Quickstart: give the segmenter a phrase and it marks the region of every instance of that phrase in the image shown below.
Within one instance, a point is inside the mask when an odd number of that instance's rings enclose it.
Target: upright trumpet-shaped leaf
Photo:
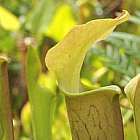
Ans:
[[[86,54],[86,53],[91,46],[93,44],[97,42],[98,41],[105,39],[113,30],[117,25],[127,20],[128,19],[128,15],[127,11],[123,11],[123,13],[118,17],[114,19],[106,19],[94,20],[82,25],[78,25],[73,28],[64,38],[61,42],[60,42],[53,48],[49,51],[46,57],[46,62],[49,69],[49,70],[54,72],[58,80],[59,86],[64,90],[68,92],[78,92],[79,90],[79,86],[80,72],[83,61]]]
[[[7,63],[7,58],[6,58],[2,56],[0,56],[0,140],[14,140],[13,134],[12,117],[11,112],[11,108],[9,94],[9,87],[8,80]]]
[[[58,81],[58,84],[60,88],[64,93],[66,97],[66,101],[68,113],[72,134],[73,140],[123,140],[123,133],[121,117],[119,105],[118,94],[120,93],[120,89],[115,86],[106,87],[96,90],[86,92],[82,93],[79,93],[79,89],[80,73],[82,64],[85,57],[86,53],[91,46],[98,41],[105,39],[113,30],[117,25],[127,20],[129,15],[127,11],[123,11],[121,15],[114,19],[106,19],[94,20],[82,25],[77,25],[66,35],[62,41],[57,44],[54,48],[50,49],[46,57],[46,63],[50,71],[54,72]]]
[[[30,47],[27,54],[27,81],[28,85],[29,99],[31,107],[32,118],[33,132],[34,140],[51,140],[52,138],[51,128],[52,124],[53,114],[55,106],[55,95],[48,89],[44,87],[39,84],[39,79],[41,72],[41,63],[40,63],[38,55],[35,49],[35,48]]]
[[[140,140],[140,74],[136,76],[127,84],[127,86],[125,88],[125,92],[133,107],[134,111],[134,115],[136,128],[137,132],[138,138]]]

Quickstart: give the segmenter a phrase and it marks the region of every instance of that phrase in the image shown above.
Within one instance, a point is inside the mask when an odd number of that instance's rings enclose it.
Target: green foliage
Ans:
[[[40,61],[37,54],[36,50],[34,48],[30,47],[28,51],[27,58],[27,79],[29,94],[29,99],[31,107],[32,117],[33,135],[35,140],[44,140],[48,139],[51,140],[52,138],[52,131],[51,133],[52,128],[52,124],[56,102],[55,100],[56,98],[54,93],[45,87],[39,84],[39,79],[41,72],[41,68]],[[34,64],[34,65],[31,64],[35,63]]]
[[[139,61],[140,61],[139,54],[140,49],[139,47],[140,43],[139,39],[140,40],[139,36],[134,35],[132,34],[121,32],[113,32],[106,40],[99,43],[95,44],[95,46],[91,48],[85,59],[84,66],[81,74],[82,78],[88,79],[88,80],[93,82],[93,84],[99,83],[97,82],[100,81],[100,85],[108,85],[112,83],[112,82],[115,83],[120,86],[123,87],[127,84],[128,80],[140,72]],[[97,74],[97,72],[102,70],[105,69],[105,72],[101,75],[96,78]],[[87,76],[86,72],[87,71],[87,69],[89,71]],[[114,75],[115,73],[117,76],[116,78]],[[93,72],[93,68],[94,70],[96,72]]]
[[[56,0],[42,0],[37,2],[37,6],[35,6],[33,10],[30,14],[27,24],[27,28],[30,30],[31,30],[32,33],[36,34],[36,33],[40,34],[40,33],[44,32],[44,31],[52,18],[53,15],[57,7],[57,5],[60,3]],[[43,14],[42,12],[43,10]]]
[[[140,33],[139,17],[140,17],[140,0],[131,1],[133,0],[114,0],[116,1],[108,0],[69,0],[65,1],[49,0],[0,0],[0,53],[4,53],[9,56],[10,60],[8,67],[11,100],[12,104],[13,122],[14,126],[15,140],[29,140],[33,139],[32,136],[33,130],[31,124],[32,118],[31,112],[35,114],[39,111],[42,113],[43,109],[40,105],[40,103],[33,103],[39,95],[40,100],[44,102],[48,95],[53,94],[54,98],[58,98],[54,102],[54,106],[56,106],[54,116],[54,120],[52,124],[52,139],[57,140],[71,140],[71,136],[70,131],[64,98],[58,89],[53,76],[50,74],[45,66],[44,58],[46,53],[57,41],[61,41],[67,32],[76,24],[86,23],[87,22],[94,19],[116,17],[117,14],[124,9],[128,10],[131,15],[129,21],[116,28],[115,32],[113,33],[105,40],[92,45],[85,57],[81,71],[79,80],[80,84],[79,89],[81,92],[96,89],[100,87],[114,84],[119,86],[122,90],[131,78],[140,73],[140,57],[139,53],[140,39],[139,37]],[[34,71],[38,78],[36,79],[37,83],[35,85],[40,88],[39,92],[31,90],[29,93],[36,93],[32,100],[33,105],[38,107],[36,111],[35,111],[30,108],[31,104],[27,97],[27,85],[29,91],[29,86],[27,83],[25,73],[25,68],[27,71],[27,65],[25,65],[26,55],[26,49],[29,45],[36,46],[35,54],[38,60],[37,63],[43,67],[38,71],[38,65]],[[137,138],[134,125],[133,125],[135,117],[132,115],[134,111],[125,94],[120,94],[120,101],[126,140],[136,140]],[[43,86],[43,91],[46,90],[46,95],[42,94],[37,95],[41,92]],[[40,50],[40,61],[37,55],[37,50]],[[0,135],[3,134],[1,124],[0,126]],[[37,64],[32,59],[32,67]],[[39,119],[37,122],[34,126],[38,127]],[[45,123],[41,122],[45,128]],[[43,134],[43,130],[38,130],[42,132]],[[48,112],[44,109],[46,113]],[[39,109],[42,108],[42,111]]]

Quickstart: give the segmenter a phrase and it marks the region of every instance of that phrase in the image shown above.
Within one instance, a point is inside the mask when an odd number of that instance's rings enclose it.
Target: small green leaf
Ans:
[[[140,74],[139,74],[136,76],[131,80],[130,81],[126,86],[125,88],[125,92],[132,105],[134,110],[134,114],[136,129],[138,137],[139,140],[140,138]]]

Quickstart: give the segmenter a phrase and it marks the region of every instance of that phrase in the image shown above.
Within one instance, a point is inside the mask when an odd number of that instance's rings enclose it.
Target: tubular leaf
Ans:
[[[82,25],[77,25],[65,36],[63,40],[58,43],[54,48],[50,49],[46,56],[46,63],[50,71],[54,72],[58,81],[58,84],[61,90],[63,91],[66,98],[67,109],[72,133],[73,140],[91,140],[95,139],[102,140],[124,140],[123,133],[121,115],[119,105],[119,96],[120,90],[117,86],[104,87],[99,89],[86,92],[79,93],[79,86],[81,66],[82,66],[85,56],[87,52],[92,45],[98,41],[105,39],[113,30],[116,26],[128,19],[129,15],[127,11],[123,11],[123,13],[118,17],[114,19],[104,19],[94,20]]]
[[[35,49],[35,48],[30,47],[27,54],[27,81],[28,85],[29,99],[31,107],[32,116],[33,134],[35,140],[51,140],[52,138],[52,133],[51,129],[52,125],[53,115],[55,107],[55,95],[50,90],[45,87],[41,86],[39,83],[39,78],[41,74],[41,66],[38,55]]]
[[[139,97],[140,89],[140,74],[139,74],[136,76],[131,80],[130,81],[126,86],[125,88],[125,92],[133,107],[134,111],[135,124],[138,138],[138,140],[140,140],[140,122],[139,117],[140,119],[140,95]]]

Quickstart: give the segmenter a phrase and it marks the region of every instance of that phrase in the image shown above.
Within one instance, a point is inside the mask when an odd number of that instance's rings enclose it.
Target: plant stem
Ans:
[[[13,127],[12,120],[12,116],[10,100],[9,89],[8,75],[7,68],[7,59],[3,57],[1,58],[0,56],[0,118],[1,132],[0,139],[3,140],[14,140]]]

